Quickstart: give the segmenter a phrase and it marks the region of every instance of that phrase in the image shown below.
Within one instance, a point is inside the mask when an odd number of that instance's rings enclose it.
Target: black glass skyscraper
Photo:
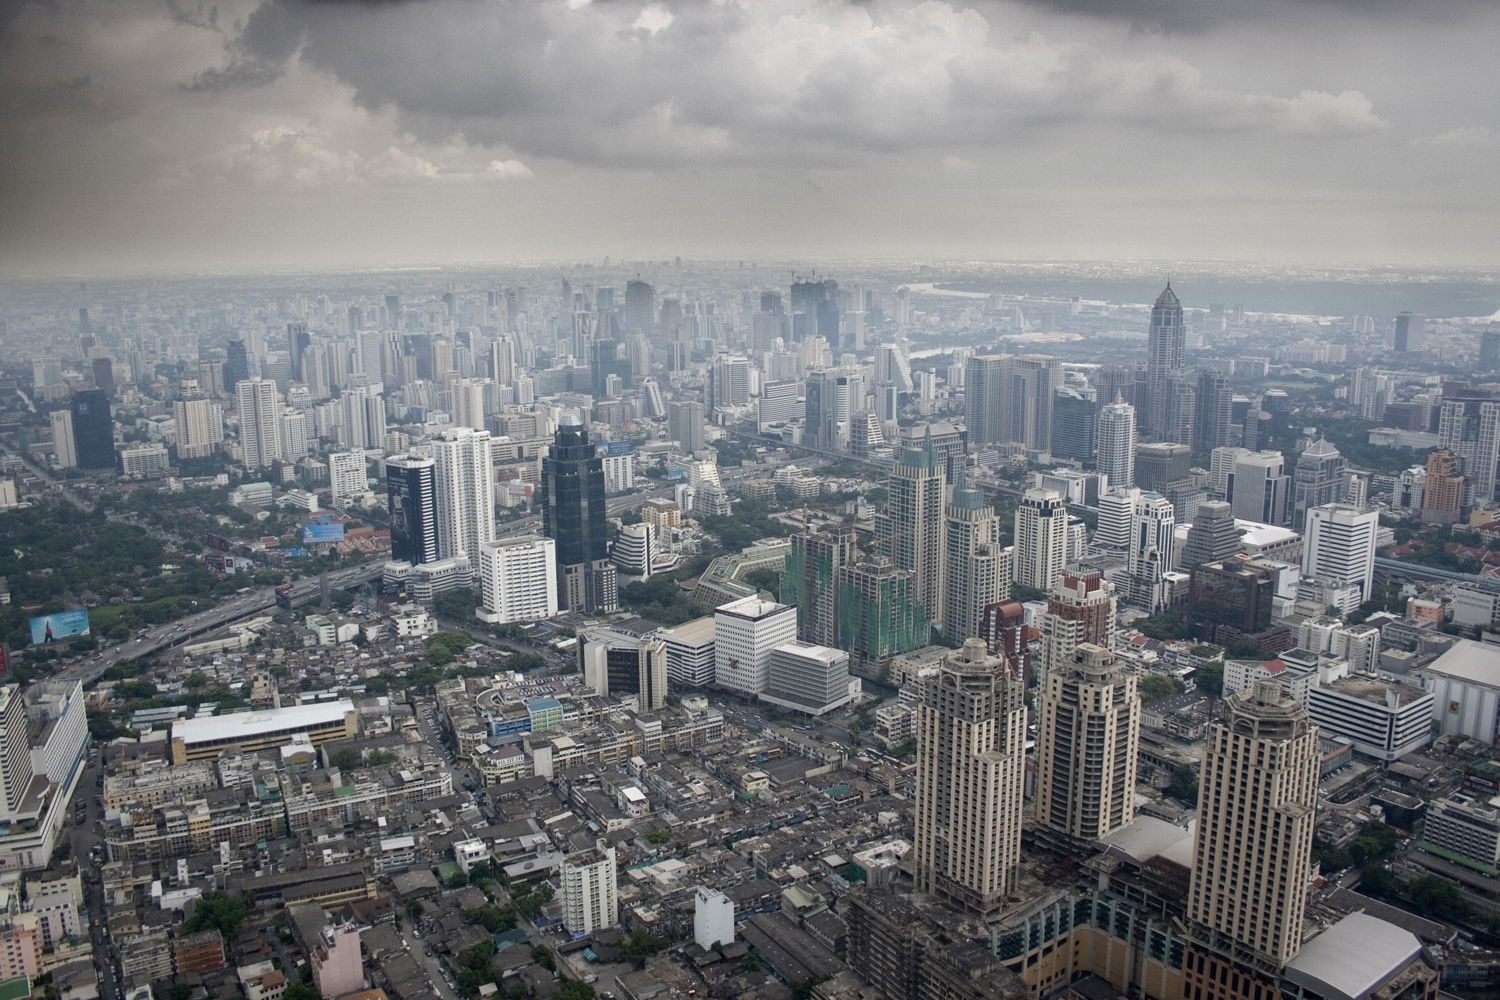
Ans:
[[[103,389],[91,389],[78,392],[72,397],[71,408],[77,465],[82,468],[112,468],[116,464],[112,420],[108,396]]]
[[[250,378],[247,347],[242,339],[230,339],[226,345],[226,358],[223,368],[223,387],[226,394],[233,398],[237,384]]]
[[[388,459],[386,464],[388,509],[391,522],[392,559],[415,565],[436,561],[438,557],[437,509],[434,458],[418,455],[404,455]]]
[[[1050,451],[1054,458],[1088,463],[1094,460],[1096,448],[1098,416],[1098,404],[1072,388],[1059,388],[1055,393],[1053,407],[1053,425]]]
[[[614,567],[607,561],[606,499],[603,463],[584,428],[576,423],[563,423],[556,432],[553,445],[543,463],[541,489],[544,534],[555,541],[560,602],[566,610],[591,611],[612,610],[616,603]]]
[[[305,323],[294,322],[287,325],[287,336],[291,381],[306,384],[304,361],[306,352],[312,343]]]

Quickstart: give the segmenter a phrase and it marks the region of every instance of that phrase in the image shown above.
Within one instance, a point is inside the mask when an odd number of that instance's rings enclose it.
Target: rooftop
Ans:
[[[718,607],[715,613],[751,620],[759,620],[784,611],[793,611],[792,607],[773,601],[763,600],[758,597],[747,597]]]
[[[1500,650],[1490,645],[1462,639],[1456,642],[1445,652],[1424,668],[1428,673],[1438,674],[1473,683],[1500,688]]]
[[[1285,978],[1328,1000],[1357,1000],[1368,995],[1420,955],[1421,944],[1413,933],[1365,913],[1351,913],[1306,943],[1286,967]]]
[[[352,701],[342,700],[330,702],[292,706],[273,709],[203,717],[174,722],[172,726],[172,737],[190,743],[228,738],[247,739],[264,734],[326,726],[343,720],[346,714],[355,711]]]

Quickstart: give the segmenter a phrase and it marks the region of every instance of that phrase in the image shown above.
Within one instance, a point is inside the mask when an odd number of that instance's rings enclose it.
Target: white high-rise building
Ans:
[[[486,395],[494,396],[494,384],[487,381],[468,379],[458,379],[453,384],[451,392],[452,402],[451,421],[454,426],[482,430],[486,429]]]
[[[582,935],[618,924],[618,897],[617,874],[614,847],[601,845],[566,856],[559,869],[564,926],[572,933]]]
[[[944,515],[945,471],[931,440],[930,431],[921,448],[904,449],[887,482],[888,496],[885,512],[876,525],[884,554],[890,557],[896,568],[914,572],[914,596],[923,604],[929,622],[943,622],[944,574]]]
[[[71,410],[67,408],[51,411],[50,417],[56,466],[61,469],[77,467],[77,457]]]
[[[331,453],[327,459],[332,504],[335,508],[342,509],[352,504],[354,498],[367,492],[369,488],[366,472],[366,457],[363,451]]]
[[[1102,407],[1099,411],[1097,441],[1097,470],[1107,476],[1107,486],[1111,489],[1121,489],[1135,486],[1136,412],[1133,406],[1117,398],[1115,402]]]
[[[359,386],[347,390],[339,401],[343,411],[341,415],[342,441],[349,449],[362,450],[381,447],[386,429],[385,406],[384,399],[377,387]]]
[[[1067,527],[1067,509],[1057,491],[1033,488],[1024,492],[1015,516],[1014,579],[1016,583],[1049,591],[1061,577],[1068,560]]]
[[[1141,491],[1135,488],[1113,490],[1100,498],[1098,520],[1094,541],[1096,548],[1123,553],[1129,546],[1136,503]]]
[[[1025,766],[1026,711],[1023,699],[1023,681],[1015,677],[1005,656],[989,654],[982,639],[970,638],[923,679],[917,717],[917,759],[913,871],[917,890],[942,896],[960,908],[986,916],[999,910],[1013,885],[1020,858]]]
[[[287,461],[293,461],[307,456],[309,452],[308,424],[306,414],[296,409],[283,409],[277,416],[277,432],[282,458]]]
[[[623,526],[611,546],[611,559],[622,574],[644,577],[650,577],[655,562],[657,547],[655,526],[647,523],[637,523]]]
[[[1230,499],[1236,518],[1277,526],[1285,526],[1288,521],[1291,482],[1285,472],[1283,455],[1279,452],[1268,450],[1243,454],[1236,458],[1228,485]]]
[[[1210,471],[1208,485],[1209,494],[1214,498],[1228,500],[1230,479],[1233,473],[1235,464],[1241,457],[1253,454],[1249,449],[1227,446],[1213,448],[1210,457]]]
[[[1172,571],[1175,519],[1174,508],[1170,500],[1155,492],[1146,492],[1137,496],[1132,522],[1130,543],[1127,549],[1127,570],[1130,580],[1130,598],[1133,605],[1154,614],[1166,609],[1171,603],[1171,586],[1166,574]]]
[[[735,936],[735,915],[733,902],[721,891],[699,885],[695,895],[694,926],[694,942],[707,951],[721,945],[733,943]]]
[[[524,536],[484,542],[479,547],[478,569],[482,603],[475,615],[484,621],[496,624],[533,621],[555,616],[560,611],[554,539],[535,536]]]
[[[796,639],[796,608],[755,597],[749,597],[719,606],[715,612],[715,683],[720,687],[758,696],[768,688],[771,653],[775,648]]]
[[[276,419],[280,409],[279,395],[273,381],[257,378],[241,380],[235,387],[239,416],[242,462],[247,471],[265,468],[282,457]]]
[[[214,453],[223,439],[222,409],[216,401],[207,397],[196,380],[188,379],[183,382],[179,398],[174,404],[174,419],[178,460],[208,457]]]
[[[507,335],[501,335],[491,344],[490,357],[490,375],[499,386],[509,386],[514,385],[517,373],[515,342]]]
[[[1302,574],[1330,584],[1359,584],[1363,599],[1368,600],[1371,593],[1379,518],[1378,511],[1339,503],[1334,503],[1310,508],[1307,512],[1306,533],[1304,544]]]
[[[491,454],[491,436],[488,431],[449,427],[433,445],[436,484],[439,557],[444,559],[460,554],[466,554],[472,563],[482,544],[494,538],[494,493]]]
[[[977,490],[969,489],[965,472],[961,469],[945,514],[944,555],[945,583],[943,629],[946,640],[951,643],[979,635],[979,625],[984,607],[1009,595],[1009,580],[1002,581],[1002,560],[999,518]]]
[[[1040,822],[1069,837],[1092,842],[1115,832],[1133,819],[1141,707],[1135,674],[1108,649],[1092,643],[1080,643],[1064,663],[1048,672],[1041,699],[1036,788],[1036,815]]]

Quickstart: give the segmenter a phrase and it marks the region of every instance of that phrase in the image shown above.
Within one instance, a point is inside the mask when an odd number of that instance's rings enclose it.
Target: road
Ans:
[[[119,993],[116,983],[118,969],[112,944],[107,933],[106,905],[98,866],[89,855],[101,842],[103,808],[99,781],[102,771],[97,749],[93,749],[79,782],[74,801],[75,810],[81,803],[85,812],[85,822],[81,824],[74,822],[67,834],[83,880],[83,890],[101,997],[114,997]]]

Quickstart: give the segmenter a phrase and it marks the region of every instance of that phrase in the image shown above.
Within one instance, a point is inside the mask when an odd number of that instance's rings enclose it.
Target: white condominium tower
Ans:
[[[1337,585],[1358,584],[1361,588],[1362,599],[1368,600],[1371,594],[1379,517],[1378,511],[1341,503],[1332,503],[1307,509],[1302,571],[1303,577]]]
[[[985,916],[998,912],[1014,882],[1020,856],[1025,759],[1026,717],[1021,680],[1014,677],[1005,656],[988,654],[984,640],[972,638],[947,656],[923,682],[917,718],[917,761],[914,862],[915,885],[918,891],[941,895],[960,908]]]
[[[464,428],[448,428],[434,444],[435,475],[439,558],[447,559],[460,554],[466,555],[472,565],[477,562],[480,545],[494,538],[493,476],[491,458],[491,436],[489,432]]]
[[[1024,492],[1015,516],[1014,578],[1016,583],[1035,588],[1049,591],[1061,577],[1068,560],[1067,509],[1059,493],[1051,490],[1033,488]]]
[[[279,396],[274,382],[258,378],[241,380],[236,386],[236,392],[240,426],[240,440],[243,466],[250,472],[269,466],[281,457],[276,420],[280,407]]]
[[[889,494],[881,529],[885,554],[889,556],[897,569],[913,571],[914,576],[914,597],[924,606],[929,622],[943,622],[943,578],[945,472],[932,443],[930,430],[922,447],[905,449],[887,484]]]
[[[944,560],[946,578],[942,624],[945,641],[950,645],[979,634],[979,625],[984,607],[1002,598],[1002,563],[1005,557],[1001,554],[999,518],[977,490],[969,488],[965,473],[961,470],[945,515]]]
[[[1097,470],[1106,475],[1108,488],[1112,490],[1135,486],[1136,413],[1133,406],[1118,397],[1113,403],[1103,406],[1099,411],[1097,441]]]
[[[1121,828],[1133,819],[1141,708],[1136,676],[1107,649],[1092,643],[1079,644],[1065,663],[1048,671],[1042,693],[1036,788],[1036,816],[1041,823],[1071,838],[1093,842]]]
[[[481,620],[492,623],[509,623],[549,618],[559,613],[559,595],[554,540],[537,536],[523,536],[482,543],[479,547],[477,568],[481,591],[481,605],[476,614]]]

